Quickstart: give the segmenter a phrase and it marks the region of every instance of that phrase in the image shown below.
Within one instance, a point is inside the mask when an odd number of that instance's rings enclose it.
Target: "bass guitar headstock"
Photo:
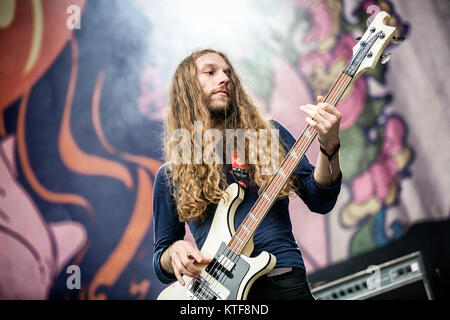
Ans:
[[[382,55],[386,47],[392,42],[396,43],[404,40],[404,38],[398,38],[394,36],[395,32],[397,28],[387,25],[386,22],[391,16],[386,12],[382,11],[377,14],[368,28],[362,37],[358,38],[358,43],[353,48],[353,55],[343,72],[354,79],[370,68],[375,68],[378,61],[382,56],[381,63],[383,64],[390,60],[391,54],[383,56]]]

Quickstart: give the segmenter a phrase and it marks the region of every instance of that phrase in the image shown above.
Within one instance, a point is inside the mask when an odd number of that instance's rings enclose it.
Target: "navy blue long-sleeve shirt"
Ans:
[[[254,249],[251,257],[256,256],[263,251],[271,253],[277,258],[276,267],[290,267],[305,268],[300,250],[292,232],[292,227],[289,214],[289,198],[285,197],[276,201],[254,234]],[[168,169],[167,162],[158,171],[155,179],[153,194],[153,212],[154,246],[153,263],[156,276],[164,283],[176,282],[176,277],[168,274],[161,269],[160,260],[162,254],[173,242],[184,239],[185,233],[185,224],[179,221],[176,212],[175,201],[170,191],[170,183],[165,173]],[[323,214],[328,213],[335,205],[341,186],[341,178],[335,185],[328,187],[322,187],[317,185],[313,177],[314,167],[304,156],[293,173],[296,177],[296,192],[312,212]],[[209,216],[202,222],[187,222],[197,245],[201,249],[208,234],[217,204],[211,204],[208,208]],[[236,231],[258,198],[257,189],[248,187],[245,191],[245,196],[235,213],[235,229]],[[275,128],[279,130],[279,138],[285,142],[290,151],[296,140],[288,130],[278,122],[272,119],[271,121]],[[231,174],[227,172],[227,181],[230,185],[234,180]]]

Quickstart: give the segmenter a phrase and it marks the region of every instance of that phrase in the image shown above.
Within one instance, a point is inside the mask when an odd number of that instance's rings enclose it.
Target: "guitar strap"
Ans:
[[[247,167],[244,162],[240,161],[236,154],[236,151],[234,151],[232,161],[232,168],[230,171],[235,181],[241,185],[244,189],[246,189],[248,185],[248,176]]]

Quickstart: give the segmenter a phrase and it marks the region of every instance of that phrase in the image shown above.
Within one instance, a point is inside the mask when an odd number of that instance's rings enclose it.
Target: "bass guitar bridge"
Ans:
[[[199,279],[193,278],[188,285],[187,290],[187,294],[190,300],[225,300],[225,297],[221,295],[220,291],[215,288],[213,283],[209,282],[201,276]]]

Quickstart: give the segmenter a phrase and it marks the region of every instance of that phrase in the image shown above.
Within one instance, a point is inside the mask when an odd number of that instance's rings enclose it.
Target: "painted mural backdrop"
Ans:
[[[178,62],[196,48],[213,47],[229,55],[255,101],[265,112],[281,122],[298,138],[306,123],[298,105],[315,102],[315,96],[325,94],[352,54],[352,48],[374,14],[383,9],[393,15],[389,22],[399,28],[399,34],[407,37],[406,43],[391,47],[392,61],[362,76],[347,90],[338,106],[343,115],[341,126],[342,162],[344,184],[336,207],[327,216],[312,214],[298,198],[292,199],[290,208],[296,237],[302,250],[309,273],[331,264],[383,245],[402,236],[413,223],[424,220],[448,219],[450,212],[450,180],[446,174],[450,161],[448,101],[450,97],[448,32],[450,12],[448,2],[317,0],[214,1],[72,0],[2,0],[0,8],[0,298],[67,299],[154,299],[163,287],[154,275],[152,267],[152,201],[153,179],[162,162],[160,138],[170,78]],[[306,155],[315,164],[319,146],[315,142]]]

